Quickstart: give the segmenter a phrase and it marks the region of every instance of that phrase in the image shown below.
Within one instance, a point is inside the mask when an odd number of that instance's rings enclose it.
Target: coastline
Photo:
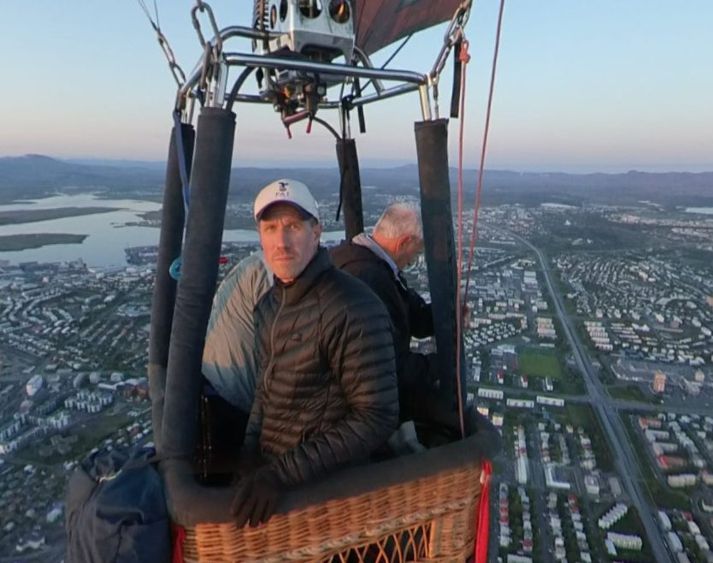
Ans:
[[[106,207],[69,207],[63,208],[42,209],[26,209],[7,211],[0,211],[0,226],[22,224],[89,215],[112,212],[117,210],[116,208]]]

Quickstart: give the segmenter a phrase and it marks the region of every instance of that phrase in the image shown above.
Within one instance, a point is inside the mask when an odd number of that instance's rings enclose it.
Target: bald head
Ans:
[[[420,216],[420,211],[416,205],[405,202],[396,202],[387,207],[375,225],[372,237],[391,257],[401,270],[414,260],[423,249],[423,233]]]

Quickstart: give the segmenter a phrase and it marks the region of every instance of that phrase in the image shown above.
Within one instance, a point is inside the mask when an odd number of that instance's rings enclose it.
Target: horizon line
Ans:
[[[540,170],[509,168],[485,168],[485,172],[504,172],[516,174],[562,174],[578,176],[593,175],[619,175],[636,173],[657,175],[674,174],[702,174],[713,173],[713,166],[695,171],[688,169],[666,169],[654,171],[636,168],[602,171],[569,171],[565,169],[544,169]],[[60,157],[38,153],[27,153],[16,155],[0,155],[0,160],[7,159],[18,159],[32,157],[45,158],[67,163],[92,166],[101,165],[122,164],[126,166],[132,165],[165,166],[168,160],[162,159],[108,158],[104,157]],[[242,164],[238,165],[233,163],[230,168],[245,168],[262,169],[290,167],[300,169],[307,169],[311,168],[326,169],[336,167],[338,163],[325,160],[306,161],[278,161],[258,160],[255,164],[247,165]],[[359,163],[361,168],[377,168],[381,169],[398,168],[418,165],[417,160],[395,159],[391,160],[365,159]],[[466,166],[463,170],[477,172],[479,168]],[[458,167],[449,164],[450,169]]]

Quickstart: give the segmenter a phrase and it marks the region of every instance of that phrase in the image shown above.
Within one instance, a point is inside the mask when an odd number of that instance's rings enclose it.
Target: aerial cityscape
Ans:
[[[472,563],[713,563],[713,121],[710,25],[711,0],[516,3],[461,0],[205,0],[79,3],[34,0],[3,5],[0,52],[5,52],[0,181],[0,563],[43,563],[120,560],[125,547],[136,561],[298,561],[305,563],[463,562]],[[421,203],[422,233],[414,207],[393,202]],[[332,264],[362,279],[368,288],[332,268]],[[217,287],[240,288],[226,300]]]
[[[573,205],[545,200],[539,203],[497,203],[480,209],[478,241],[466,299],[468,310],[464,335],[468,400],[502,432],[504,449],[495,461],[490,503],[491,533],[489,561],[668,561],[713,562],[713,259],[713,219],[710,208],[665,207],[652,202]],[[0,496],[0,561],[59,561],[64,547],[64,496],[70,471],[92,450],[150,443],[152,436],[146,365],[150,305],[156,258],[156,243],[122,247],[123,263],[96,265],[80,258],[47,260],[24,260],[15,234],[0,231],[0,245],[15,237],[0,253]],[[112,214],[112,204],[105,193],[87,207],[18,212],[17,207],[0,206],[0,229],[5,225],[33,225],[29,232],[43,233],[55,221]],[[373,225],[384,205],[394,199],[415,200],[416,186],[393,191],[365,185],[365,224]],[[224,240],[221,277],[243,257],[257,249],[257,238],[246,233],[241,240]],[[340,240],[334,199],[321,199],[328,245]],[[424,258],[406,272],[412,286],[428,298],[428,277]],[[155,212],[142,207],[128,224],[157,233]],[[83,246],[52,236],[39,245],[46,250]],[[229,218],[247,214],[244,200],[229,204]],[[472,207],[464,217],[464,233],[472,229]],[[23,237],[19,243],[27,252],[37,242]],[[412,342],[415,349],[431,347],[429,340]],[[113,224],[118,240],[123,227]]]

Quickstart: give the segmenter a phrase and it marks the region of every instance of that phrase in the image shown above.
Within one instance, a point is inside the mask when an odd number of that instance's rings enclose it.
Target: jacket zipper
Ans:
[[[286,290],[283,286],[281,290],[282,293],[280,305],[273,321],[273,324],[271,328],[270,339],[270,356],[266,372],[264,375],[265,381],[264,386],[266,391],[268,391],[271,376],[274,368],[275,348],[275,333],[278,320],[284,307]]]

